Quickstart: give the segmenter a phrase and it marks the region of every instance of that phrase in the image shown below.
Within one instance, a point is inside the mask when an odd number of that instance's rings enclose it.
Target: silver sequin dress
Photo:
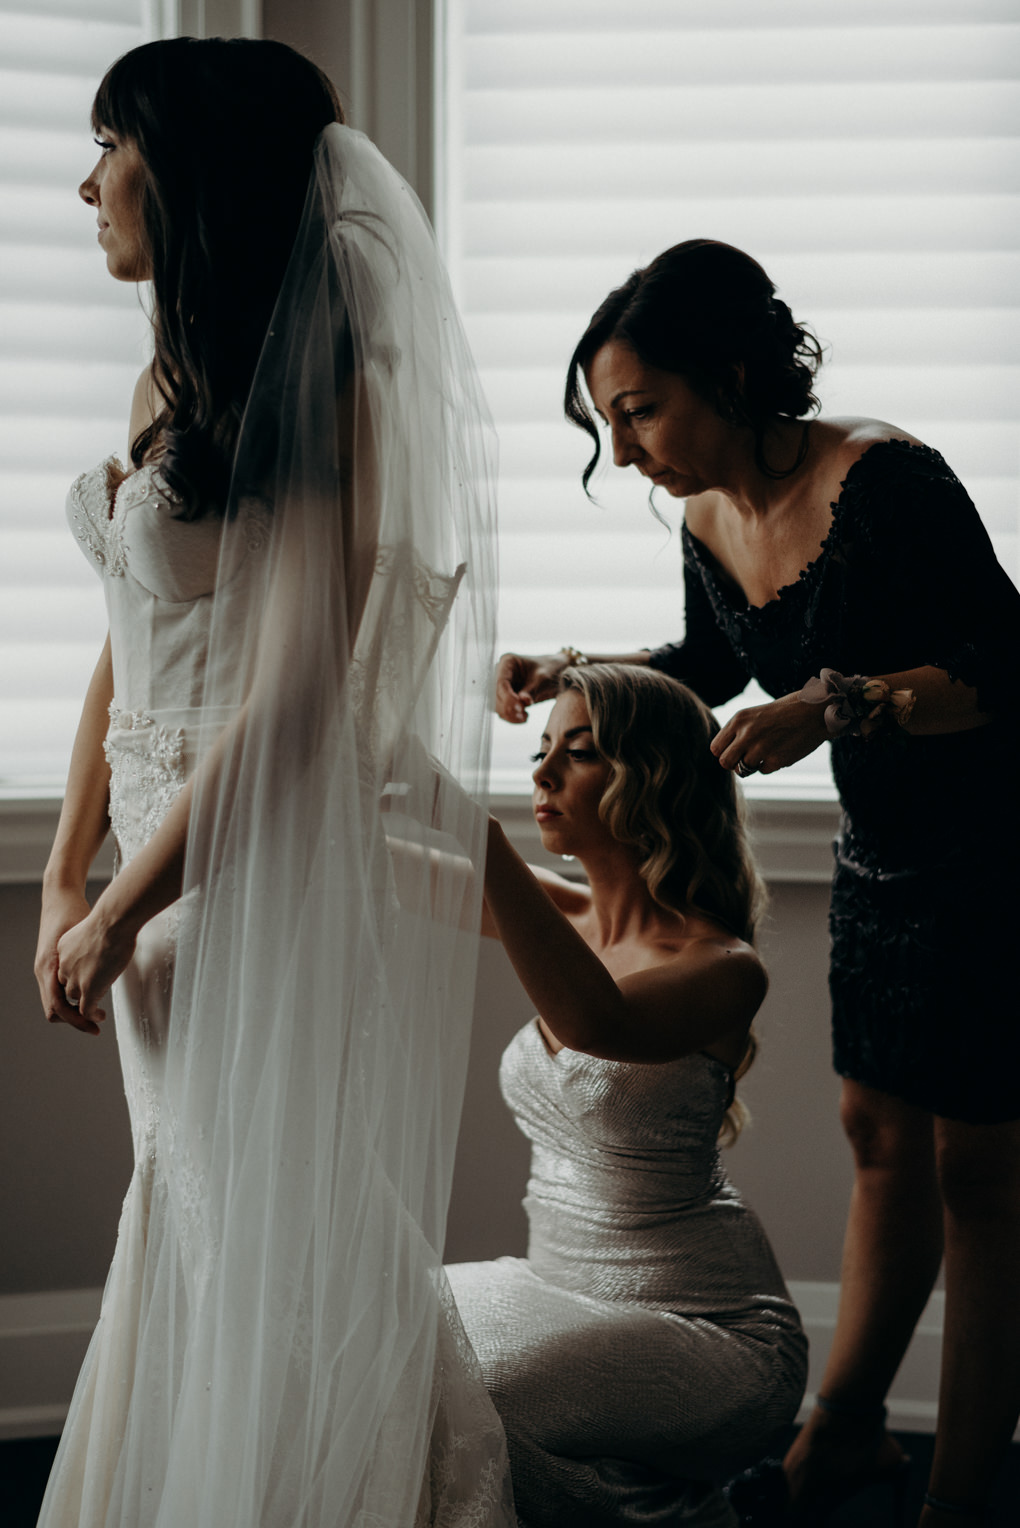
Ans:
[[[804,1389],[807,1344],[762,1227],[727,1179],[717,1147],[718,1130],[732,1094],[732,1073],[702,1052],[664,1065],[610,1062],[565,1049],[553,1056],[534,1020],[520,1031],[505,1052],[500,1073],[503,1096],[533,1148],[526,1204],[530,1228],[528,1257],[450,1266],[448,1271],[458,1306],[508,1436],[519,1521],[529,1528],[599,1528],[603,1525],[731,1524],[734,1520],[716,1484],[762,1455],[776,1431],[792,1420]]]

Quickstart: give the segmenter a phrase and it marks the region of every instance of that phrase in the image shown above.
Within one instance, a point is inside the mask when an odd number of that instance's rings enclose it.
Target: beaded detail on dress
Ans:
[[[657,1066],[609,1061],[565,1049],[551,1055],[535,1022],[521,1030],[504,1054],[499,1077],[504,1097],[533,1150],[525,1209],[529,1220],[529,1262],[535,1271],[558,1286],[599,1298],[631,1300],[651,1309],[706,1315],[746,1309],[750,1287],[755,1298],[768,1294],[786,1300],[783,1285],[757,1223],[725,1176],[717,1139],[733,1085],[730,1069],[702,1052]]]
[[[103,746],[111,771],[110,796],[110,822],[122,856],[128,859],[154,834],[185,782],[183,762],[185,741],[183,728],[171,729],[158,724],[148,712],[120,710],[114,700],[109,707],[111,727]],[[144,802],[144,810],[139,814],[136,807],[138,802]]]
[[[114,486],[115,477],[124,472],[117,456],[111,456],[102,463],[80,475],[71,486],[68,497],[68,518],[76,538],[88,556],[100,570],[110,576],[123,576],[126,569],[122,537],[122,520],[117,513],[117,491]]]

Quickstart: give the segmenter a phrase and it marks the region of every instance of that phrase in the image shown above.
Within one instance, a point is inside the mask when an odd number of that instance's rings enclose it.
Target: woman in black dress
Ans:
[[[596,444],[586,484],[600,454],[599,431],[580,382],[612,437],[614,458],[685,501],[686,637],[655,651],[599,658],[660,667],[716,705],[740,693],[752,676],[775,700],[737,712],[711,745],[722,766],[746,774],[786,768],[829,740],[843,812],[831,908],[834,1063],[843,1081],[842,1116],[857,1169],[844,1254],[839,1320],[817,1407],[785,1460],[791,1520],[811,1522],[849,1491],[897,1474],[902,1456],[885,1427],[884,1400],[945,1255],[946,1315],[937,1441],[923,1525],[976,1522],[1020,1409],[1020,1318],[1014,1296],[1020,1253],[1020,1033],[1014,1015],[1015,869],[1020,837],[1012,767],[1018,743],[1016,666],[1020,596],[999,564],[967,492],[937,452],[889,423],[855,418],[809,420],[820,350],[749,256],[715,241],[693,240],[667,251],[608,296],[593,318],[570,363],[565,408]],[[540,658],[505,655],[498,676],[498,710],[509,721],[523,721],[527,706],[552,694],[562,666],[583,656],[572,649]]]

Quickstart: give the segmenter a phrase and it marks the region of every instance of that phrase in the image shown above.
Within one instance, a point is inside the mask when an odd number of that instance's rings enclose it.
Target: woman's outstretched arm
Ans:
[[[495,710],[503,720],[513,723],[524,723],[530,704],[554,698],[558,690],[560,675],[572,660],[565,649],[557,653],[531,657],[513,653],[503,653],[497,665],[495,692]],[[586,654],[587,662],[620,665],[648,665],[649,652],[645,650],[621,655],[610,656]]]
[[[679,955],[650,969],[615,979],[513,849],[494,818],[489,825],[485,885],[486,905],[497,932],[522,983],[551,1032],[568,1048],[611,1060],[662,1063],[702,1049],[748,1028],[766,993],[767,978],[755,952],[736,938],[698,939]]]

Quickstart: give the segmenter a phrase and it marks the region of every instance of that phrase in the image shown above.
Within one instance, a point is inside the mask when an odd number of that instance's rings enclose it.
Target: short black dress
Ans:
[[[1020,681],[1020,595],[998,562],[971,499],[937,451],[902,440],[876,442],[852,465],[833,510],[832,526],[816,560],[772,602],[751,608],[704,545],[685,529],[686,639],[652,652],[651,665],[687,683],[710,705],[740,693],[751,676],[773,697],[796,691],[824,666],[848,675],[889,673],[933,665],[978,691],[979,703],[995,720],[977,730],[924,737],[889,726],[866,739],[844,736],[831,743],[834,773],[843,810],[831,904],[834,1059],[836,1072],[947,1118],[988,1123],[1020,1118],[1020,985],[1018,973],[1020,846]]]

